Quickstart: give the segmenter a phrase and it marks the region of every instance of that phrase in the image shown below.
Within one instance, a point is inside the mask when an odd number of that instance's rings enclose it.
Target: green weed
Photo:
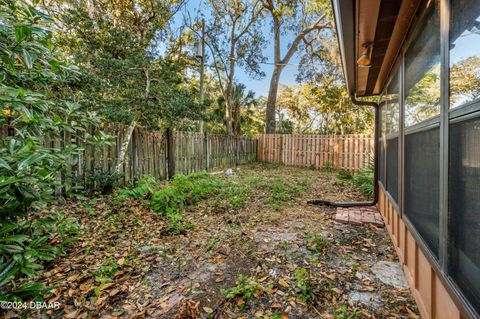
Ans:
[[[246,302],[253,298],[260,289],[260,285],[248,276],[240,275],[237,281],[235,286],[227,290],[222,289],[221,292],[225,297],[226,299],[231,300],[237,298],[241,298],[245,302]],[[243,308],[244,304],[241,304],[240,308]]]
[[[117,271],[121,269],[121,265],[118,264],[117,261],[112,258],[108,258],[103,260],[102,265],[99,269],[94,275],[95,280],[96,284],[92,288],[95,296],[91,299],[94,301],[98,300],[105,285],[110,282]]]
[[[312,235],[306,239],[306,245],[308,250],[314,253],[325,253],[329,244],[329,240],[320,235]]]
[[[154,190],[157,185],[157,182],[154,177],[146,175],[147,176],[143,176],[137,183],[137,186],[131,189],[127,189],[121,190],[119,191],[124,194],[126,197],[131,198],[143,199],[147,197],[151,196]]]
[[[296,268],[294,274],[295,282],[296,286],[300,289],[301,293],[300,292],[299,298],[306,302],[312,300],[311,289],[311,287],[309,283],[309,275],[307,269],[303,268]]]
[[[193,205],[215,193],[220,187],[220,181],[216,178],[210,177],[205,173],[196,173],[185,176],[179,175],[174,178],[171,184],[153,193],[152,197],[150,201],[150,205],[155,212],[165,214],[169,222],[167,228],[167,232],[172,233],[181,233],[194,227],[193,223],[187,222],[183,214],[184,208],[188,206]]]
[[[341,308],[336,309],[333,311],[333,315],[335,319],[354,319],[358,317],[358,311],[357,309],[353,309],[351,312],[348,308],[347,305],[343,305]]]

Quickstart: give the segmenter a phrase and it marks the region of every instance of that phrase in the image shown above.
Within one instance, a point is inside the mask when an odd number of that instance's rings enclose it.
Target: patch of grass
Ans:
[[[244,184],[249,186],[250,188],[265,189],[269,188],[270,184],[269,180],[262,176],[248,176],[244,178],[243,179]]]
[[[217,200],[221,201],[225,201],[227,208],[240,209],[245,207],[248,197],[248,188],[244,186],[242,182],[233,182],[229,183],[223,183],[223,185],[219,185],[219,191],[217,195]]]
[[[308,189],[309,185],[309,181],[304,179],[298,181],[296,180],[292,181],[288,180],[283,177],[278,177],[270,184],[271,195],[266,199],[266,203],[274,210],[279,210],[283,207],[290,201]]]

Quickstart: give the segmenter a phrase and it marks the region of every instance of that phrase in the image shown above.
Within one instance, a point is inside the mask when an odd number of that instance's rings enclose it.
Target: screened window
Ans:
[[[405,126],[407,127],[423,121],[439,114],[440,110],[440,39],[439,8],[438,1],[431,1],[428,8],[426,8],[425,15],[416,29],[417,33],[413,37],[412,45],[408,49],[405,55]]]
[[[386,148],[383,142],[383,139],[380,139],[379,148],[379,180],[381,181],[382,185],[386,186],[386,168],[385,164],[386,158]]]
[[[386,155],[387,163],[386,171],[387,177],[387,182],[386,186],[387,190],[394,200],[398,203],[398,135],[395,137],[387,140],[387,157]]]
[[[439,210],[439,179],[440,175],[439,164],[439,126],[418,132],[412,133],[405,136],[405,148],[404,155],[405,159],[404,178],[404,212],[408,218],[425,241],[433,253],[438,256]]]
[[[450,47],[450,106],[455,107],[480,99],[480,1],[476,0],[464,0],[462,1],[451,1],[451,12]]]
[[[387,93],[385,99],[387,104],[386,121],[386,130],[387,134],[398,132],[399,128],[399,93],[398,76],[396,73],[393,77],[391,82],[387,89]]]
[[[384,187],[386,187],[386,132],[387,114],[384,93],[379,100],[380,110],[380,129],[379,152],[379,179]]]
[[[452,273],[464,293],[476,308],[480,310],[480,114],[477,118],[451,124],[450,129],[450,180],[449,203],[451,218],[453,226],[452,232],[452,259],[450,263],[452,267]]]
[[[387,89],[385,97],[386,105],[386,186],[387,190],[394,200],[398,203],[398,141],[399,119],[399,87],[398,74],[395,74]]]

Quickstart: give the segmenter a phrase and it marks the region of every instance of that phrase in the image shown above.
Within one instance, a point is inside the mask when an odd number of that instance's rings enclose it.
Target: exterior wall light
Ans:
[[[357,61],[358,66],[363,67],[370,67],[371,63],[371,56],[373,49],[373,42],[367,42],[369,43],[365,43],[361,46],[364,48],[364,51]]]

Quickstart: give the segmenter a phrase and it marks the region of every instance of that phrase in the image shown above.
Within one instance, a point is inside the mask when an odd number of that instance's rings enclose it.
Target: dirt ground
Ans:
[[[65,256],[48,267],[40,279],[43,283],[57,287],[46,300],[59,302],[61,307],[40,313],[23,313],[24,316],[63,318],[287,318],[418,318],[418,310],[401,274],[394,249],[385,229],[372,226],[359,226],[340,224],[334,221],[334,209],[306,204],[307,199],[364,200],[361,194],[350,184],[337,180],[334,173],[300,168],[255,164],[234,169],[234,177],[219,176],[244,187],[246,202],[242,205],[224,205],[229,198],[209,198],[187,208],[184,214],[194,227],[179,234],[170,234],[165,231],[166,223],[164,216],[154,213],[143,200],[131,200],[126,203],[118,203],[113,195],[94,200],[77,202],[55,209],[61,209],[78,218],[83,231]]]

